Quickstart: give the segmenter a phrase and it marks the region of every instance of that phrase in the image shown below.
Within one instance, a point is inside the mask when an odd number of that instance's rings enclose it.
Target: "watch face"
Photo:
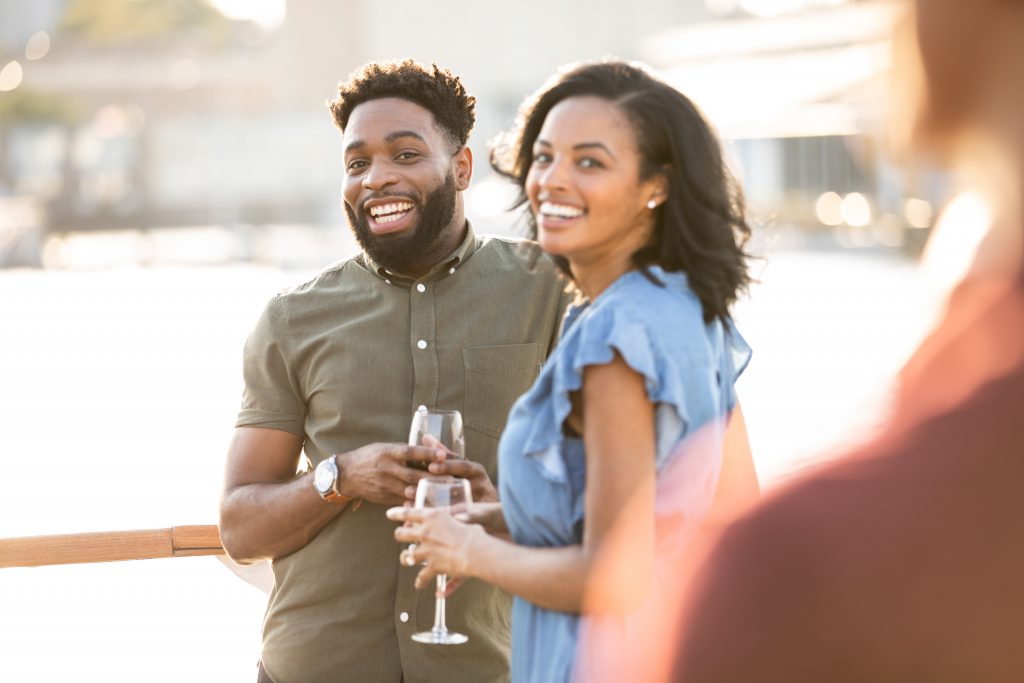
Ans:
[[[319,463],[314,472],[314,485],[316,489],[321,495],[325,495],[332,490],[336,476],[337,469],[332,457]]]

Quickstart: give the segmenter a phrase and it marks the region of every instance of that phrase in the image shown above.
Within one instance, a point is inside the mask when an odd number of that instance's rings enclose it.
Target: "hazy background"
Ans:
[[[644,60],[697,102],[717,127],[746,190],[755,229],[756,285],[734,314],[755,355],[738,388],[746,413],[758,471],[766,489],[870,432],[885,404],[889,380],[941,309],[944,293],[963,268],[979,235],[946,227],[985,223],[985,207],[972,196],[956,196],[956,180],[926,166],[896,166],[884,146],[891,24],[899,2],[826,0],[674,0],[466,3],[233,0],[0,0],[0,537],[214,522],[225,448],[241,394],[241,345],[269,295],[354,251],[339,203],[342,169],[339,139],[324,105],[338,81],[367,60],[407,56],[451,67],[478,98],[478,124],[471,142],[478,165],[467,209],[481,232],[514,233],[506,188],[487,169],[487,142],[513,122],[518,103],[564,62],[610,55]],[[7,681],[253,681],[264,596],[209,557],[0,571],[0,679]]]

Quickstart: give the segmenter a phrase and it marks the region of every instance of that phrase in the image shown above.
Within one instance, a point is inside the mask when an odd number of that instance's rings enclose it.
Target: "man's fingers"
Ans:
[[[449,577],[446,584],[446,589],[444,595],[445,598],[449,597],[465,582],[465,578],[455,578]]]
[[[473,461],[462,459],[446,459],[442,461],[430,463],[429,470],[431,474],[447,475],[469,479],[473,479],[479,477],[487,477],[486,472],[482,465]]]
[[[426,434],[421,437],[421,444],[427,447],[437,449],[444,449],[442,444],[434,435]]]
[[[406,446],[403,451],[403,455],[398,459],[410,462],[414,462],[427,464],[444,460],[446,456],[446,451],[442,448],[423,446]]]

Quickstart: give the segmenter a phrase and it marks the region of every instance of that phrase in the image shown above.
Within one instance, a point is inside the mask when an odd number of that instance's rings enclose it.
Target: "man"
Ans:
[[[1024,277],[1020,266],[1024,232],[1024,2],[1017,0],[916,0],[916,29],[925,96],[917,121],[917,139],[932,154],[950,153],[982,170],[1000,227],[992,233],[1000,244],[983,249],[975,270],[951,297],[945,319],[905,368],[891,423],[874,442],[776,493],[725,532],[697,577],[682,617],[681,635],[668,655],[676,660],[673,680],[700,683],[711,681],[1024,681],[1024,426]]]
[[[410,635],[431,627],[434,611],[433,591],[414,591],[415,568],[402,567],[385,509],[411,497],[427,463],[432,471],[470,478],[476,499],[494,499],[496,444],[511,404],[531,383],[554,341],[566,300],[565,285],[536,247],[519,241],[478,238],[465,218],[462,193],[470,184],[474,160],[466,143],[474,121],[474,99],[449,71],[408,62],[369,64],[341,85],[330,109],[342,135],[345,171],[344,204],[362,253],[271,299],[250,337],[244,355],[245,394],[227,460],[220,524],[225,550],[239,563],[271,558],[276,579],[264,623],[260,677],[275,683],[345,681],[501,681],[508,677],[509,597],[479,582],[467,582],[448,603],[448,624],[469,636],[468,644],[450,647],[414,643]],[[420,406],[462,410],[465,419],[467,461],[444,461],[443,451],[404,445],[413,412]],[[295,475],[303,450],[317,471]]]

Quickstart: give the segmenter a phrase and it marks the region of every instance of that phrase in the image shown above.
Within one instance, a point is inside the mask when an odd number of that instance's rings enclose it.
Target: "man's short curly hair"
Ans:
[[[422,106],[432,113],[439,128],[459,147],[465,146],[475,122],[475,97],[467,93],[459,77],[433,63],[429,68],[410,59],[402,61],[387,61],[370,63],[353,72],[348,80],[339,84],[337,97],[328,104],[337,127],[343,131],[354,109],[360,104],[374,99],[396,97],[411,101]]]

